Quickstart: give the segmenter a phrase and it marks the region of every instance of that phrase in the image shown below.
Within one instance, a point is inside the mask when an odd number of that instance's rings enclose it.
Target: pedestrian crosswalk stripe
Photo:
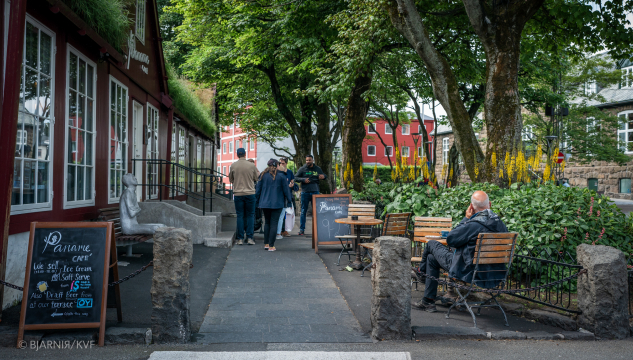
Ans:
[[[181,360],[241,360],[245,359],[254,360],[312,360],[316,359],[323,360],[411,360],[409,352],[346,352],[302,351],[272,351],[250,352],[205,352],[183,351],[156,351],[151,354],[148,360],[170,360],[174,359]]]

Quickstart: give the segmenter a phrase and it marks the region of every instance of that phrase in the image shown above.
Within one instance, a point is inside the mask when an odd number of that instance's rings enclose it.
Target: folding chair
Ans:
[[[348,219],[356,215],[360,219],[368,218],[373,219],[375,218],[375,205],[371,204],[349,204],[348,211]],[[348,246],[353,243],[356,236],[354,226],[350,226],[350,234],[346,235],[341,235],[335,236],[340,242],[342,246],[342,249],[338,257],[337,266],[340,265],[340,259],[344,254],[348,256],[348,261],[351,261],[351,256],[357,254],[354,252],[349,252]],[[372,232],[373,226],[361,226],[361,240],[368,240],[372,239]]]
[[[449,309],[445,318],[449,318],[451,310],[456,306],[465,306],[470,313],[473,319],[475,328],[477,328],[475,315],[471,308],[478,308],[478,316],[482,307],[497,307],[502,311],[505,321],[505,325],[509,326],[506,314],[497,300],[498,294],[489,294],[491,298],[482,302],[474,302],[468,303],[466,299],[475,287],[485,288],[489,289],[494,288],[504,288],[509,274],[514,254],[516,243],[517,233],[480,233],[477,240],[476,249],[473,258],[475,267],[469,289],[464,296],[459,288],[455,288],[459,298]],[[477,279],[478,273],[489,273],[494,275],[490,278],[485,280]],[[494,301],[494,305],[490,303]]]
[[[409,231],[408,228],[412,213],[390,213],[386,215],[381,234],[381,236],[397,236],[406,237]],[[370,263],[362,269],[361,276],[362,278],[364,275],[364,271],[370,267],[373,263],[372,253],[374,246],[373,242],[359,244],[361,247],[365,249],[365,255],[370,259]]]

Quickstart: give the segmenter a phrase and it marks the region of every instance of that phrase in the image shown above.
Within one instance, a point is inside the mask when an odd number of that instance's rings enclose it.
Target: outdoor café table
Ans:
[[[338,219],[334,219],[336,223],[353,225],[355,226],[356,236],[354,243],[355,260],[350,266],[355,269],[358,270],[362,268],[362,263],[360,257],[359,245],[360,241],[361,231],[361,226],[373,226],[378,225],[383,223],[383,221],[379,219],[363,219],[353,220],[350,218],[342,218]]]

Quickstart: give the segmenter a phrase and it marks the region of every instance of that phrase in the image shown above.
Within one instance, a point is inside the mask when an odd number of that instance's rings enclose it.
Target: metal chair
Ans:
[[[477,328],[475,315],[471,309],[477,307],[479,316],[482,307],[497,307],[502,311],[505,321],[505,325],[509,326],[505,312],[497,300],[498,294],[488,294],[492,297],[485,301],[474,302],[468,303],[466,299],[475,287],[485,288],[489,289],[494,288],[504,288],[509,274],[514,254],[516,243],[517,233],[480,233],[477,240],[476,249],[473,257],[475,266],[470,286],[465,295],[463,295],[459,288],[455,288],[459,298],[449,309],[445,318],[449,318],[451,310],[457,306],[465,306],[472,316],[475,328]],[[477,279],[478,273],[490,273],[494,275],[490,278],[485,280]],[[490,303],[494,301],[494,305]]]
[[[406,237],[409,231],[408,229],[412,213],[390,213],[385,215],[385,219],[381,233],[381,236],[399,236]],[[372,253],[374,246],[373,242],[359,244],[361,247],[365,249],[365,255],[370,259],[370,263],[363,268],[361,274],[362,278],[364,275],[364,271],[370,267],[373,263]]]

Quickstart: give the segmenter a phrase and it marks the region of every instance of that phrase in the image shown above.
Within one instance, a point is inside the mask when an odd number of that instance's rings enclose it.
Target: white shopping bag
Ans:
[[[285,223],[285,231],[290,232],[293,230],[295,223],[295,214],[294,209],[293,207],[289,207],[285,209],[286,214]]]

